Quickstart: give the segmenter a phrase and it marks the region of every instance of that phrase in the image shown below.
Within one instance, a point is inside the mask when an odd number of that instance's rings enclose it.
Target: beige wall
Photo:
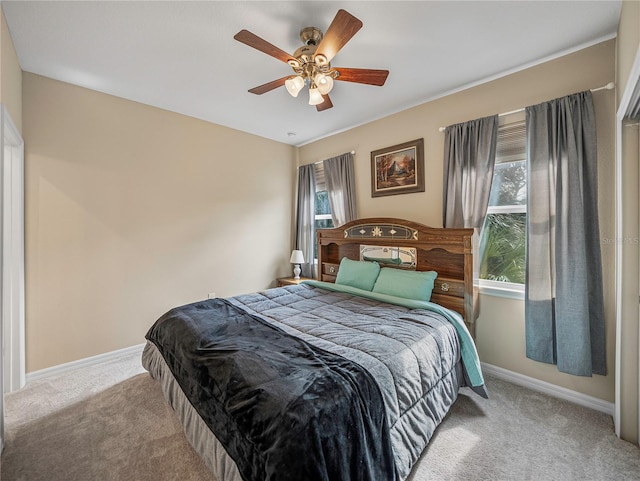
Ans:
[[[418,106],[391,116],[309,144],[300,148],[299,164],[310,163],[351,150],[356,150],[356,182],[359,217],[388,216],[406,218],[433,226],[442,226],[442,191],[444,135],[438,131],[439,127],[498,113],[505,112],[591,88],[600,87],[615,79],[615,41],[611,40],[546,63]],[[486,296],[480,296],[480,315],[477,325],[477,343],[481,361],[609,401],[614,401],[615,296],[614,291],[614,248],[603,245],[605,304],[607,325],[608,375],[585,378],[562,374],[553,366],[527,360],[524,349],[524,302]],[[426,191],[421,193],[372,198],[370,188],[370,151],[418,138],[425,138]],[[602,238],[614,238],[614,123],[615,101],[613,90],[594,93],[598,135],[599,161],[599,203]]]
[[[275,278],[289,273],[290,235],[294,195],[295,147],[24,72],[24,108],[23,115],[26,167],[26,336],[28,372],[145,342],[143,336],[152,323],[169,308],[206,298],[211,291],[223,297],[253,291],[272,286]]]
[[[621,299],[619,337],[619,374],[618,399],[620,410],[620,434],[622,438],[637,443],[640,436],[639,429],[639,330],[638,326],[639,312],[638,304],[640,257],[638,241],[640,234],[639,215],[639,178],[638,127],[626,127],[621,128],[621,145],[619,145],[622,163],[621,190],[620,194],[622,210],[618,214],[620,220],[621,234],[618,246],[620,250],[622,267],[620,293]],[[621,15],[618,31],[616,54],[617,63],[616,76],[618,106],[627,87],[633,88],[639,79],[630,77],[633,64],[640,50],[640,2],[624,1],[622,7]]]
[[[0,102],[4,104],[12,120],[19,132],[22,132],[22,71],[19,64],[13,42],[5,18],[4,13],[0,8]]]

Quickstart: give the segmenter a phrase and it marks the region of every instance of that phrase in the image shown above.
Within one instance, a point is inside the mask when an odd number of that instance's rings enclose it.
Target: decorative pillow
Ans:
[[[404,298],[425,301],[429,301],[434,286],[434,282],[437,276],[437,272],[433,271],[411,271],[392,268],[382,268],[379,274],[372,291],[375,292]]]
[[[355,261],[344,257],[341,261],[335,283],[350,286],[369,291],[371,291],[375,283],[381,268],[377,262]]]

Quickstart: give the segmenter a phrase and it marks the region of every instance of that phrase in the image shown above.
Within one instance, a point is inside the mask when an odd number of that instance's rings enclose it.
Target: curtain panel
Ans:
[[[640,120],[640,81],[638,81],[631,96],[626,114],[629,119],[636,120]]]
[[[329,159],[323,161],[323,165],[328,197],[334,226],[337,227],[357,218],[355,184],[354,161],[352,153],[346,153],[339,156]]]
[[[526,356],[537,361],[556,364],[559,371],[582,376],[606,373],[605,344],[605,332],[597,198],[597,155],[595,119],[591,92],[587,91],[526,108],[528,185],[527,208],[527,243],[525,299]]]
[[[482,228],[488,205],[495,161],[498,125],[498,115],[491,116],[450,126],[445,129],[444,174],[443,197],[443,227]]]
[[[301,276],[314,278],[314,246],[316,241],[315,236],[315,179],[314,164],[300,166],[298,169],[298,193],[296,217],[296,234],[295,249],[301,250],[304,257],[305,263],[301,264]]]

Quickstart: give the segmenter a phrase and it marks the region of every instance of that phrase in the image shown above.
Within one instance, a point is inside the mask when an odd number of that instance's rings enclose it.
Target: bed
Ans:
[[[305,480],[404,481],[434,432],[455,401],[460,387],[467,386],[481,396],[487,396],[472,336],[477,310],[473,281],[474,232],[470,229],[438,229],[399,219],[373,218],[356,220],[336,229],[318,230],[318,280],[222,299],[210,299],[171,309],[150,327],[143,355],[143,365],[158,382],[184,428],[186,436],[219,481]]]

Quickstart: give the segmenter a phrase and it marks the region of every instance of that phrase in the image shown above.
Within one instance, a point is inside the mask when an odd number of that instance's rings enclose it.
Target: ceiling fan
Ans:
[[[332,89],[335,80],[383,86],[390,71],[384,70],[332,67],[330,62],[338,52],[363,26],[361,21],[341,8],[337,13],[325,34],[318,27],[307,27],[301,30],[300,38],[304,44],[292,56],[247,30],[242,30],[235,35],[234,39],[288,64],[293,69],[294,75],[289,75],[251,89],[248,92],[260,95],[284,85],[289,93],[295,98],[306,84],[309,88],[309,105],[315,105],[318,112],[334,107],[328,94]]]

